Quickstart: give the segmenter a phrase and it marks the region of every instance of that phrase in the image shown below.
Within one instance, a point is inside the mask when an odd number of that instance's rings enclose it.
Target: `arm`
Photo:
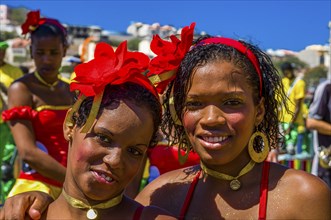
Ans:
[[[38,172],[46,177],[62,182],[64,181],[65,174],[66,168],[49,155],[44,152],[37,147],[33,127],[31,122],[27,120],[14,120],[9,123],[11,131],[13,135],[19,154],[20,158],[27,163],[34,169]],[[17,82],[10,87],[8,91],[8,104],[10,108],[17,106],[33,106],[32,95],[25,85],[23,83]]]
[[[28,214],[31,219],[40,219],[41,215],[46,209],[53,200],[48,194],[41,192],[33,191],[22,193],[6,199],[5,203],[2,209],[0,209],[0,219],[28,219],[27,216]]]
[[[308,118],[306,122],[306,125],[308,129],[312,130],[316,130],[320,133],[326,135],[330,135],[331,137],[331,124],[324,121],[311,118]]]

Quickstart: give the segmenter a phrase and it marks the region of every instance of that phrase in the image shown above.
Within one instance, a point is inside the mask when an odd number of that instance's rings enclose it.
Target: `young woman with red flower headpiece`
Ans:
[[[149,79],[142,74],[147,69],[149,62],[148,56],[139,52],[127,52],[127,44],[123,41],[115,52],[109,44],[99,42],[96,47],[93,60],[76,66],[75,70],[76,76],[70,86],[71,91],[78,91],[75,104],[68,110],[63,127],[63,133],[69,145],[67,170],[61,194],[42,215],[42,219],[176,219],[157,207],[145,207],[123,194],[125,189],[138,172],[149,147],[155,146],[158,129],[161,121],[161,105],[155,87],[150,83]]]
[[[159,92],[166,91],[164,99],[165,112],[163,117],[162,130],[172,141],[171,145],[176,145],[188,152],[193,149],[199,156],[202,162],[198,165],[173,171],[162,175],[147,185],[135,200],[145,205],[154,205],[165,209],[180,219],[329,219],[331,215],[331,192],[327,185],[320,179],[306,172],[287,168],[279,164],[266,161],[269,149],[277,146],[279,134],[278,125],[278,106],[286,101],[286,96],[281,85],[281,79],[267,54],[257,47],[244,41],[221,37],[206,37],[198,39],[192,47],[194,23],[182,29],[181,40],[172,37],[170,43],[155,36],[150,47],[157,56],[151,61],[148,75],[151,81],[156,84]],[[27,208],[23,207],[20,211],[28,209],[31,216],[35,212],[42,211],[47,198],[38,194],[31,194],[16,200],[24,202],[32,197],[35,203]],[[5,215],[11,216],[11,204],[15,203],[11,201],[4,207],[10,211]],[[23,215],[17,211],[15,215]]]
[[[8,91],[8,101],[9,109],[2,113],[3,120],[9,123],[18,151],[18,155],[22,161],[22,167],[18,178],[9,195],[12,196],[22,192],[37,190],[48,193],[54,198],[58,196],[61,190],[65,175],[67,159],[67,141],[65,140],[61,131],[66,112],[73,102],[73,94],[69,89],[69,84],[60,77],[59,70],[61,66],[62,59],[65,55],[67,47],[66,30],[57,20],[46,18],[40,18],[39,11],[32,11],[27,14],[27,19],[22,26],[22,34],[30,34],[31,42],[30,51],[36,67],[35,71],[16,80],[10,87]]]

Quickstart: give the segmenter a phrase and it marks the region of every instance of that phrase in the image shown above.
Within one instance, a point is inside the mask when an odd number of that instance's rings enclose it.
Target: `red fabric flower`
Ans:
[[[34,30],[40,25],[44,23],[45,23],[45,19],[41,19],[40,16],[40,11],[38,10],[36,11],[31,11],[27,14],[27,18],[25,22],[21,26],[23,35],[28,33]]]
[[[94,59],[88,62],[76,66],[75,69],[76,76],[70,86],[70,91],[79,90],[84,96],[94,96],[102,92],[107,84],[116,85],[122,84],[126,82],[131,82],[139,84],[143,86],[153,93],[157,97],[158,97],[154,87],[142,73],[147,70],[149,62],[148,56],[139,52],[131,52],[127,51],[127,42],[125,41],[120,44],[115,52],[111,46],[102,42],[97,44],[94,55]]]
[[[156,57],[151,60],[149,67],[149,71],[148,76],[157,75],[170,71],[174,73],[172,77],[162,82],[157,83],[156,87],[159,93],[162,93],[170,81],[172,81],[175,77],[175,73],[179,66],[182,60],[192,45],[195,24],[194,22],[189,26],[184,27],[181,32],[181,37],[180,41],[175,35],[170,36],[171,41],[167,41],[162,39],[157,35],[153,36],[153,38],[150,47],[152,51],[156,54]]]
[[[21,25],[23,35],[33,31],[35,30],[41,25],[45,23],[48,23],[56,26],[60,28],[66,36],[66,30],[64,27],[58,20],[49,18],[40,18],[40,11],[38,10],[36,11],[31,11],[27,14],[27,18],[25,22]]]

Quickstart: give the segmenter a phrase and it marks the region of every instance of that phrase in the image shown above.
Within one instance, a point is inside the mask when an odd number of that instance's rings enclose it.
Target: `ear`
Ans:
[[[72,114],[68,114],[72,111],[72,108],[71,108],[67,111],[66,115],[63,125],[63,130],[64,136],[67,141],[71,141],[72,133],[74,126],[74,124],[71,119],[67,118]]]
[[[257,109],[256,113],[256,117],[255,124],[257,126],[263,121],[265,114],[265,106],[264,104],[265,100],[263,96],[260,100],[259,104],[257,106],[256,111]]]

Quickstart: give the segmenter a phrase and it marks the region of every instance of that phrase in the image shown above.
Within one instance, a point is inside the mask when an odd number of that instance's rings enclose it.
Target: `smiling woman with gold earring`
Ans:
[[[66,30],[58,20],[47,18],[40,18],[40,11],[33,11],[28,13],[26,21],[22,26],[22,35],[30,34],[31,41],[30,52],[35,64],[36,69],[32,74],[28,74],[15,81],[10,87],[8,91],[9,98],[8,101],[9,109],[3,113],[3,119],[9,122],[12,133],[18,150],[19,156],[24,162],[19,176],[9,196],[15,195],[22,192],[35,190],[45,192],[55,198],[58,196],[61,191],[66,169],[67,153],[67,141],[63,138],[62,126],[67,110],[71,105],[73,101],[73,95],[69,90],[69,85],[65,80],[61,78],[59,71],[63,57],[65,56],[67,47],[67,35]]]

